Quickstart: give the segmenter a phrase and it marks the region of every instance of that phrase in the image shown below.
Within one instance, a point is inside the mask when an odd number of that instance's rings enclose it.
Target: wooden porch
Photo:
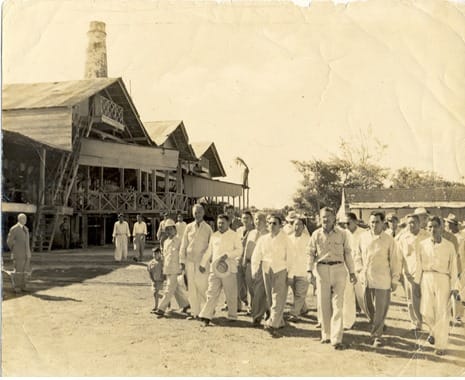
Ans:
[[[70,206],[77,212],[88,214],[108,214],[121,213],[161,214],[164,212],[172,213],[183,212],[187,212],[188,206],[188,197],[184,194],[172,192],[160,192],[156,193],[152,192],[124,191],[126,192],[115,191],[100,191],[90,190],[86,192],[76,192],[71,194],[70,201]]]

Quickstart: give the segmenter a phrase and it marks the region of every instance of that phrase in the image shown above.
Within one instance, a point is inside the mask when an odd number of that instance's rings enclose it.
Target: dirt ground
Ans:
[[[4,299],[2,303],[2,376],[461,376],[465,375],[465,327],[452,327],[447,355],[439,358],[425,341],[427,333],[415,337],[409,330],[408,316],[402,289],[394,295],[387,320],[388,329],[385,338],[385,346],[377,349],[371,348],[366,319],[359,315],[354,329],[345,333],[343,341],[351,347],[344,351],[335,351],[331,346],[319,344],[320,332],[315,327],[315,299],[309,290],[308,302],[313,311],[303,322],[289,325],[282,330],[283,338],[272,338],[264,330],[251,328],[250,318],[242,314],[235,325],[225,319],[225,312],[218,311],[214,327],[202,327],[199,321],[186,321],[183,315],[173,312],[169,318],[158,319],[149,312],[153,306],[149,280],[145,266],[134,264],[115,265],[110,249],[40,254],[34,258],[34,270],[30,285],[31,292],[18,297],[10,293],[8,280],[4,278]],[[5,267],[11,264],[5,255]]]

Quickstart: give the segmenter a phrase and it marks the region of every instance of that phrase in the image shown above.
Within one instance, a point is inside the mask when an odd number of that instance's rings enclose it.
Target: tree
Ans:
[[[386,146],[373,136],[370,127],[365,133],[360,129],[358,134],[350,136],[347,140],[341,139],[339,147],[339,153],[328,160],[292,161],[298,171],[302,174],[303,178],[293,200],[295,208],[302,211],[316,212],[323,206],[338,208],[340,204],[342,188],[350,188],[369,189],[382,188],[388,176],[388,170],[382,167],[378,163],[384,153]]]
[[[425,171],[404,167],[393,172],[390,178],[392,188],[423,188],[446,187],[465,187],[465,185],[459,182],[449,181],[432,171]]]

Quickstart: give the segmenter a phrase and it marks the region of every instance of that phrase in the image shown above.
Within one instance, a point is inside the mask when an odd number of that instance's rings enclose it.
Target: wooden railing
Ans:
[[[147,213],[152,212],[156,213],[186,211],[188,206],[188,200],[186,195],[169,192],[165,193],[139,192],[132,191],[130,192],[111,192],[90,191],[86,192],[77,192],[72,194],[70,198],[71,206],[76,211],[80,211],[88,213],[106,213],[129,212],[136,212]]]

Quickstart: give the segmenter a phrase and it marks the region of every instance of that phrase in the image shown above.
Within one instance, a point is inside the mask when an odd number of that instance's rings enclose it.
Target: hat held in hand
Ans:
[[[223,278],[227,276],[231,273],[230,271],[230,267],[228,263],[220,257],[219,259],[215,260],[212,265],[213,271],[216,276],[220,278]]]

